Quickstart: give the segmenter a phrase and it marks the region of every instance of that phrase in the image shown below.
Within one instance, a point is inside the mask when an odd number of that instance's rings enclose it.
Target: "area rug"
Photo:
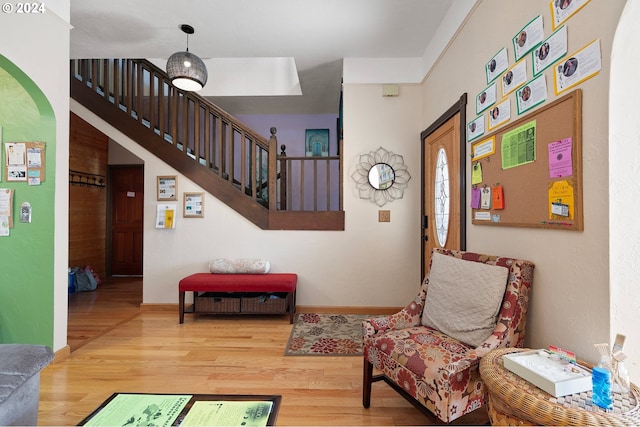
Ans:
[[[314,355],[337,356],[355,356],[362,355],[362,320],[367,318],[376,317],[372,315],[318,314],[314,313],[301,313],[298,314],[288,341],[285,355]]]

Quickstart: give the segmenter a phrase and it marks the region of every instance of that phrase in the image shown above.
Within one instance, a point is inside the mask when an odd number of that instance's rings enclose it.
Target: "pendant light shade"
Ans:
[[[166,70],[174,86],[185,91],[197,91],[203,88],[207,81],[208,73],[204,62],[197,56],[189,52],[188,45],[188,35],[194,33],[193,27],[185,24],[181,26],[181,30],[187,34],[187,47],[186,51],[177,52],[170,56],[167,62]]]

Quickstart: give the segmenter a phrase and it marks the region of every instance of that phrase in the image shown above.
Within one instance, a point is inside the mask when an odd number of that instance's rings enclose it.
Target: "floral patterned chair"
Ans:
[[[400,312],[393,315],[363,320],[363,404],[366,409],[370,406],[372,382],[383,380],[423,412],[433,414],[443,421],[448,423],[484,405],[486,401],[486,391],[480,377],[478,368],[480,359],[492,349],[507,347],[522,347],[524,343],[527,309],[533,276],[534,264],[528,261],[445,249],[434,249],[431,260],[430,271],[424,280],[416,298]],[[497,299],[491,325],[485,338],[473,344],[461,341],[442,331],[451,329],[450,325],[443,324],[443,328],[433,327],[432,322],[426,321],[422,308],[434,306],[429,300],[436,297],[434,256],[447,262],[455,262],[463,267],[470,265],[461,260],[493,266],[493,270],[503,270],[505,282]],[[468,291],[472,307],[486,293],[473,290]],[[474,307],[461,311],[463,330],[465,314],[474,311]],[[465,289],[462,283],[456,283],[454,288]],[[382,373],[373,376],[373,367]],[[444,276],[446,281],[447,274],[438,273],[438,277]],[[465,336],[463,331],[463,340],[472,341]],[[429,294],[430,279],[433,287]],[[470,282],[477,282],[474,275]],[[449,257],[455,258],[459,261],[452,261]]]

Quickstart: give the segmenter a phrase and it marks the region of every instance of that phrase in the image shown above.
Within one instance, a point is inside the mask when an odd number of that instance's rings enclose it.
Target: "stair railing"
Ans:
[[[271,167],[257,167],[275,162],[275,156],[269,156],[270,142],[226,112],[197,94],[180,90],[174,87],[165,73],[150,62],[139,59],[84,59],[71,61],[72,75],[142,125],[153,131],[179,152],[206,167],[266,207],[276,210],[276,203],[269,204],[269,191],[257,191],[266,183],[268,188],[276,188],[269,185]]]
[[[83,103],[90,103],[95,112],[110,123],[126,128],[125,134],[152,151],[170,165],[187,175],[224,202],[233,207],[262,228],[344,230],[344,217],[342,198],[342,164],[340,156],[308,157],[288,157],[283,149],[279,156],[275,127],[268,140],[202,96],[175,88],[164,71],[145,59],[82,59],[71,61],[72,94]],[[206,181],[209,175],[196,171],[205,168],[226,182],[235,190],[222,189],[219,185]],[[234,190],[247,199],[241,208],[233,206]],[[122,113],[140,125],[120,125]],[[93,102],[93,94],[100,96],[103,101]],[[260,212],[260,208],[268,210],[266,217]],[[148,138],[152,131],[157,137]]]

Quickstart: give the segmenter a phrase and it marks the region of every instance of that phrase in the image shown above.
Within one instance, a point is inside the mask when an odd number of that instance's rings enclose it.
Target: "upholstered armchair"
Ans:
[[[480,377],[478,368],[480,359],[491,350],[504,347],[520,347],[524,346],[526,319],[530,289],[532,284],[534,264],[528,261],[445,249],[433,249],[430,270],[414,300],[401,311],[393,315],[363,320],[363,406],[370,407],[372,382],[383,380],[423,412],[430,412],[443,421],[448,423],[486,404],[486,391]],[[373,376],[374,366],[380,373]]]

